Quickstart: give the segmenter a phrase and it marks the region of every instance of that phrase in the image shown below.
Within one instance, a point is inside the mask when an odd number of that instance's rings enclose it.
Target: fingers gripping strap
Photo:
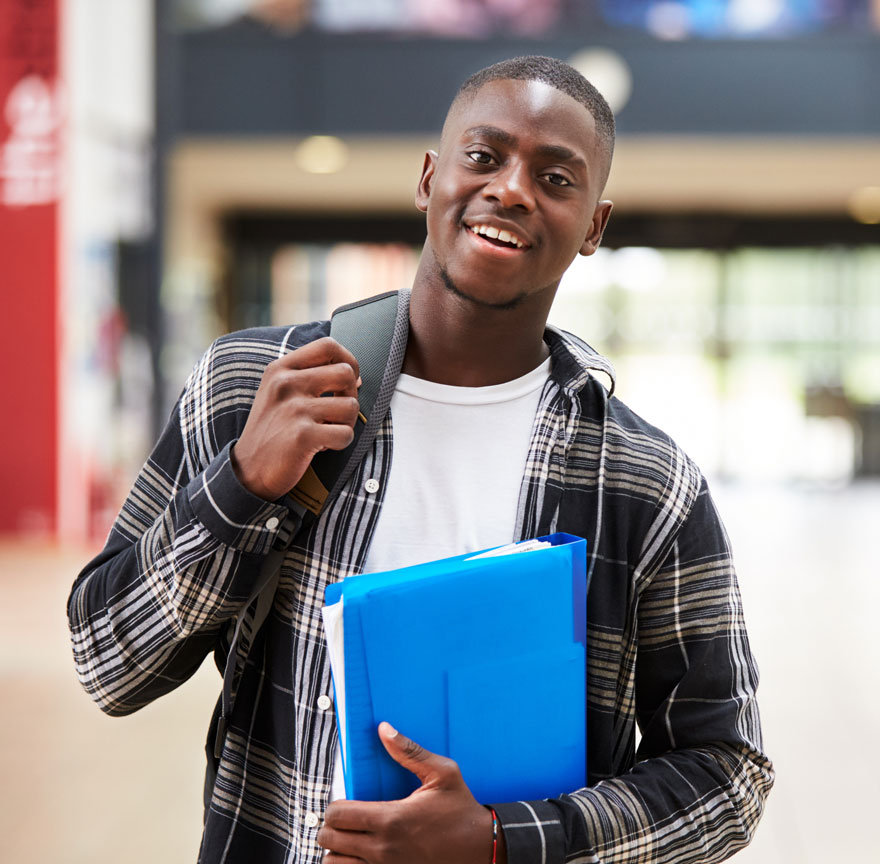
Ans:
[[[355,452],[360,456],[364,451],[358,447],[359,440],[369,425],[373,435],[377,427],[369,423],[389,365],[393,340],[401,302],[407,309],[406,298],[400,297],[396,291],[384,294],[341,307],[333,313],[330,335],[352,352],[358,361],[362,382],[358,395],[362,418],[355,425],[353,442],[342,451],[327,450],[315,456],[308,471],[290,494],[300,504],[316,516],[321,511],[331,493],[335,493],[350,473]],[[395,379],[400,367],[399,362],[393,375]]]
[[[389,292],[366,300],[344,306],[334,312],[331,322],[330,336],[349,349],[358,360],[362,382],[358,395],[362,414],[368,419],[380,388],[391,345],[398,303],[398,292]]]

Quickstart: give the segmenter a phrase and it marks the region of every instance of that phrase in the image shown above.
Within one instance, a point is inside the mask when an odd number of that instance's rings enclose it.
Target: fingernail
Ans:
[[[356,383],[356,385],[359,389],[362,385],[362,378],[359,376]]]
[[[386,727],[387,737],[392,738],[397,737],[398,732],[391,724],[386,721],[382,721],[380,725],[384,725]]]

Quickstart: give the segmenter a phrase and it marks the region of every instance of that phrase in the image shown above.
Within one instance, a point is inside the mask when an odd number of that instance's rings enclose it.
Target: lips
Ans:
[[[532,245],[522,234],[511,226],[487,221],[470,220],[464,224],[470,232],[478,237],[483,238],[498,248],[505,248],[513,250],[526,250]]]

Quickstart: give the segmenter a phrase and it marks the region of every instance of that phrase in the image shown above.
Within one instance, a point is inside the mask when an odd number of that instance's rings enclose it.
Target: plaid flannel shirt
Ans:
[[[563,531],[588,538],[587,745],[588,787],[548,800],[494,804],[504,831],[510,863],[583,862],[676,864],[721,861],[749,842],[773,780],[772,765],[763,753],[755,693],[758,674],[749,648],[728,542],[702,476],[677,445],[609,394],[592,372],[610,372],[607,362],[575,337],[547,328],[553,366],[537,412],[519,500],[516,538]],[[241,432],[264,368],[273,359],[329,332],[327,321],[289,328],[258,328],[217,339],[193,371],[163,434],[134,484],[102,551],[75,580],[68,606],[75,662],[81,683],[106,713],[130,714],[188,679],[210,651],[224,667],[235,617],[246,603],[263,558],[271,548],[289,543],[272,611],[257,633],[244,622],[234,708],[222,752],[211,768],[200,862],[317,864],[323,853],[314,840],[328,801],[337,733],[334,712],[320,696],[333,694],[320,614],[325,585],[362,571],[392,460],[392,421],[386,416],[374,442],[340,494],[313,525],[300,531],[298,513],[284,503],[259,500],[238,484],[228,451]],[[366,479],[380,480],[377,493],[365,491]]]

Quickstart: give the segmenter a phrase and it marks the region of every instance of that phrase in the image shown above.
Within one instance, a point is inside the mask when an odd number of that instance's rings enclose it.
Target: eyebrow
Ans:
[[[518,139],[506,130],[490,125],[481,125],[466,129],[464,136],[481,136],[492,139],[506,146],[514,146]],[[558,161],[565,161],[574,162],[586,167],[586,162],[582,157],[567,147],[554,144],[542,144],[537,147],[537,152],[543,157]]]

